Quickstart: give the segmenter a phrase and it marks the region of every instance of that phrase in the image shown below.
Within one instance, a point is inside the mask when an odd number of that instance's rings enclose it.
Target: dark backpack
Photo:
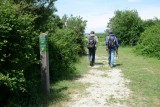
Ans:
[[[94,36],[90,36],[88,39],[88,43],[87,47],[90,48],[95,48],[96,40],[95,42]]]
[[[110,35],[108,38],[108,48],[115,48],[116,46],[115,41],[116,43],[116,37],[114,35]]]

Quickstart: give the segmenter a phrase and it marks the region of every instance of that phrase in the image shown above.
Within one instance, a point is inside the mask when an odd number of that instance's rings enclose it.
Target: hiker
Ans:
[[[92,30],[88,36],[88,41],[87,45],[88,51],[88,55],[90,63],[90,66],[94,66],[95,61],[95,57],[96,47],[97,49],[96,45],[98,42],[98,37],[96,36],[94,30],[93,32]]]
[[[114,61],[115,51],[118,58],[118,39],[117,39],[115,34],[112,33],[112,31],[109,31],[109,36],[106,36],[106,50],[108,53],[108,64],[110,67],[114,67]]]

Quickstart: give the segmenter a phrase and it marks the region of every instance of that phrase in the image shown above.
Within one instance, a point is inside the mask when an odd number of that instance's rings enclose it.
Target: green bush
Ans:
[[[55,34],[54,35],[50,35],[49,40],[49,53],[50,61],[49,59],[50,67],[50,77],[52,81],[63,79],[67,79],[68,78],[67,76],[71,74],[74,69],[73,64],[73,62],[76,62],[78,57],[78,52],[80,49],[79,45],[77,45],[75,41],[76,41],[76,35],[75,37],[74,32],[66,30],[57,30]]]
[[[31,26],[34,19],[34,18],[35,17],[30,14],[23,14],[17,15],[17,10],[18,8],[14,6],[8,5],[10,7],[1,6],[0,9],[0,16],[3,18],[0,18],[0,24],[1,22],[0,29],[0,35],[1,33],[0,40],[0,65],[2,78],[0,78],[1,81],[6,81],[3,83],[8,86],[10,90],[25,90],[23,85],[25,80],[23,74],[26,68],[31,64],[35,63],[35,60],[36,56],[34,53],[33,44],[34,39],[32,36],[34,35],[30,32],[34,32],[32,30],[32,26]],[[15,85],[18,84],[20,85]]]
[[[156,25],[150,27],[145,30],[144,33],[142,33],[137,45],[135,49],[136,49],[137,53],[144,55],[150,56],[152,57],[156,57],[160,59],[160,29],[159,31],[160,27],[160,24],[156,24]]]
[[[119,10],[115,11],[115,16],[111,18],[108,24],[108,28],[110,28],[117,37],[120,45],[123,46],[134,46],[136,45],[138,40],[140,36],[140,33],[143,32],[142,20],[141,19],[138,14],[137,10],[124,10],[122,11]]]
[[[85,54],[86,54],[85,49],[85,44],[84,35],[84,31],[86,26],[86,22],[88,21],[84,20],[83,19],[83,18],[79,16],[80,17],[75,17],[72,15],[69,17],[65,15],[62,17],[62,21],[64,25],[64,28],[69,30],[70,31],[71,31],[75,34],[73,34],[75,37],[76,38],[74,42],[78,45],[80,46],[80,50],[78,52],[79,55],[81,56]]]
[[[36,15],[34,15],[27,13],[19,13],[20,6],[19,5],[15,5],[6,1],[3,5],[0,5],[0,24],[1,22],[0,29],[0,80],[0,106],[3,106],[4,102],[9,103],[8,101],[12,99],[10,98],[16,97],[17,98],[25,93],[27,93],[31,95],[31,87],[33,90],[36,85],[37,87],[37,82],[38,72],[37,74],[38,68],[38,60],[36,51],[37,53],[37,48],[35,48],[37,44],[36,35],[38,36],[35,31],[34,28],[34,20],[36,19]]]
[[[66,79],[72,76],[75,70],[74,69],[73,63],[77,61],[78,55],[83,53],[82,50],[84,50],[83,32],[85,26],[75,27],[73,25],[69,26],[74,28],[66,28],[62,29],[63,28],[63,24],[58,16],[53,15],[54,8],[53,4],[54,0],[50,0],[51,4],[47,5],[48,3],[46,5],[41,1],[33,1],[33,5],[31,0],[29,4],[24,1],[14,3],[14,1],[10,0],[5,0],[0,3],[0,24],[1,22],[0,29],[0,106],[23,107],[30,107],[37,106],[41,105],[40,100],[42,100],[40,97],[41,93],[40,86],[41,78],[40,74],[39,55],[39,46],[38,41],[40,32],[47,32],[49,39],[49,54],[50,72],[50,76],[51,82],[62,79]],[[75,25],[81,25],[81,19],[78,18],[78,20],[73,20],[73,23],[78,22],[80,23]],[[61,30],[56,29],[61,28]],[[50,8],[51,5],[53,8]]]

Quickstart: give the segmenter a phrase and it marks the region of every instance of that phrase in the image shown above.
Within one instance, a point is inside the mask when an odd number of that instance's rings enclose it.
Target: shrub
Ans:
[[[79,45],[76,44],[76,37],[72,31],[66,30],[62,29],[64,30],[57,30],[55,34],[54,35],[50,35],[49,40],[49,53],[50,61],[49,59],[50,65],[50,76],[52,81],[55,80],[53,81],[60,79],[66,79],[68,75],[70,75],[74,68],[72,65],[73,65],[73,62],[77,61],[78,53],[78,52],[80,49]]]
[[[120,45],[123,46],[134,46],[136,45],[138,40],[140,36],[140,33],[143,32],[142,20],[141,19],[138,14],[137,10],[126,10],[122,11],[119,10],[115,11],[115,16],[111,18],[108,24],[108,27],[112,30],[114,34],[116,34],[117,37]]]
[[[22,95],[22,94],[31,92],[31,90],[30,89],[34,87],[36,82],[38,82],[36,79],[37,75],[38,75],[36,67],[37,67],[37,56],[35,52],[36,42],[35,35],[36,35],[33,24],[36,17],[37,16],[27,13],[19,13],[19,5],[15,5],[8,2],[6,2],[2,5],[0,5],[0,24],[1,22],[0,29],[0,35],[1,33],[0,40],[0,91],[0,106],[3,106],[4,102],[8,103],[9,100],[14,97],[13,96],[17,98]],[[35,77],[33,78],[30,77]]]
[[[135,49],[136,49],[137,53],[144,55],[150,56],[152,57],[156,57],[160,59],[160,29],[159,31],[160,27],[160,24],[156,24],[156,25],[150,27],[143,32],[145,33],[142,33],[137,45]]]

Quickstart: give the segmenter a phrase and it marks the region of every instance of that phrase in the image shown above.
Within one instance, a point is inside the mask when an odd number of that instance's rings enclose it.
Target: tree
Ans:
[[[126,46],[124,45],[129,45],[131,46],[136,45],[137,42],[141,32],[143,31],[142,22],[141,18],[138,16],[138,12],[135,10],[128,10],[122,11],[118,10],[116,11],[115,12],[115,16],[111,18],[108,24],[108,28],[112,29],[112,30],[117,36],[119,40],[119,42],[120,44]]]
[[[74,32],[74,35],[76,39],[75,43],[76,41],[77,45],[81,46],[80,47],[80,49],[78,53],[80,54],[78,55],[83,55],[85,52],[85,46],[84,37],[84,33],[86,25],[86,22],[88,21],[84,20],[83,19],[83,18],[79,16],[78,17],[74,17],[72,14],[70,17],[67,17],[65,14],[62,18],[62,20],[63,24],[66,29],[71,30]]]

